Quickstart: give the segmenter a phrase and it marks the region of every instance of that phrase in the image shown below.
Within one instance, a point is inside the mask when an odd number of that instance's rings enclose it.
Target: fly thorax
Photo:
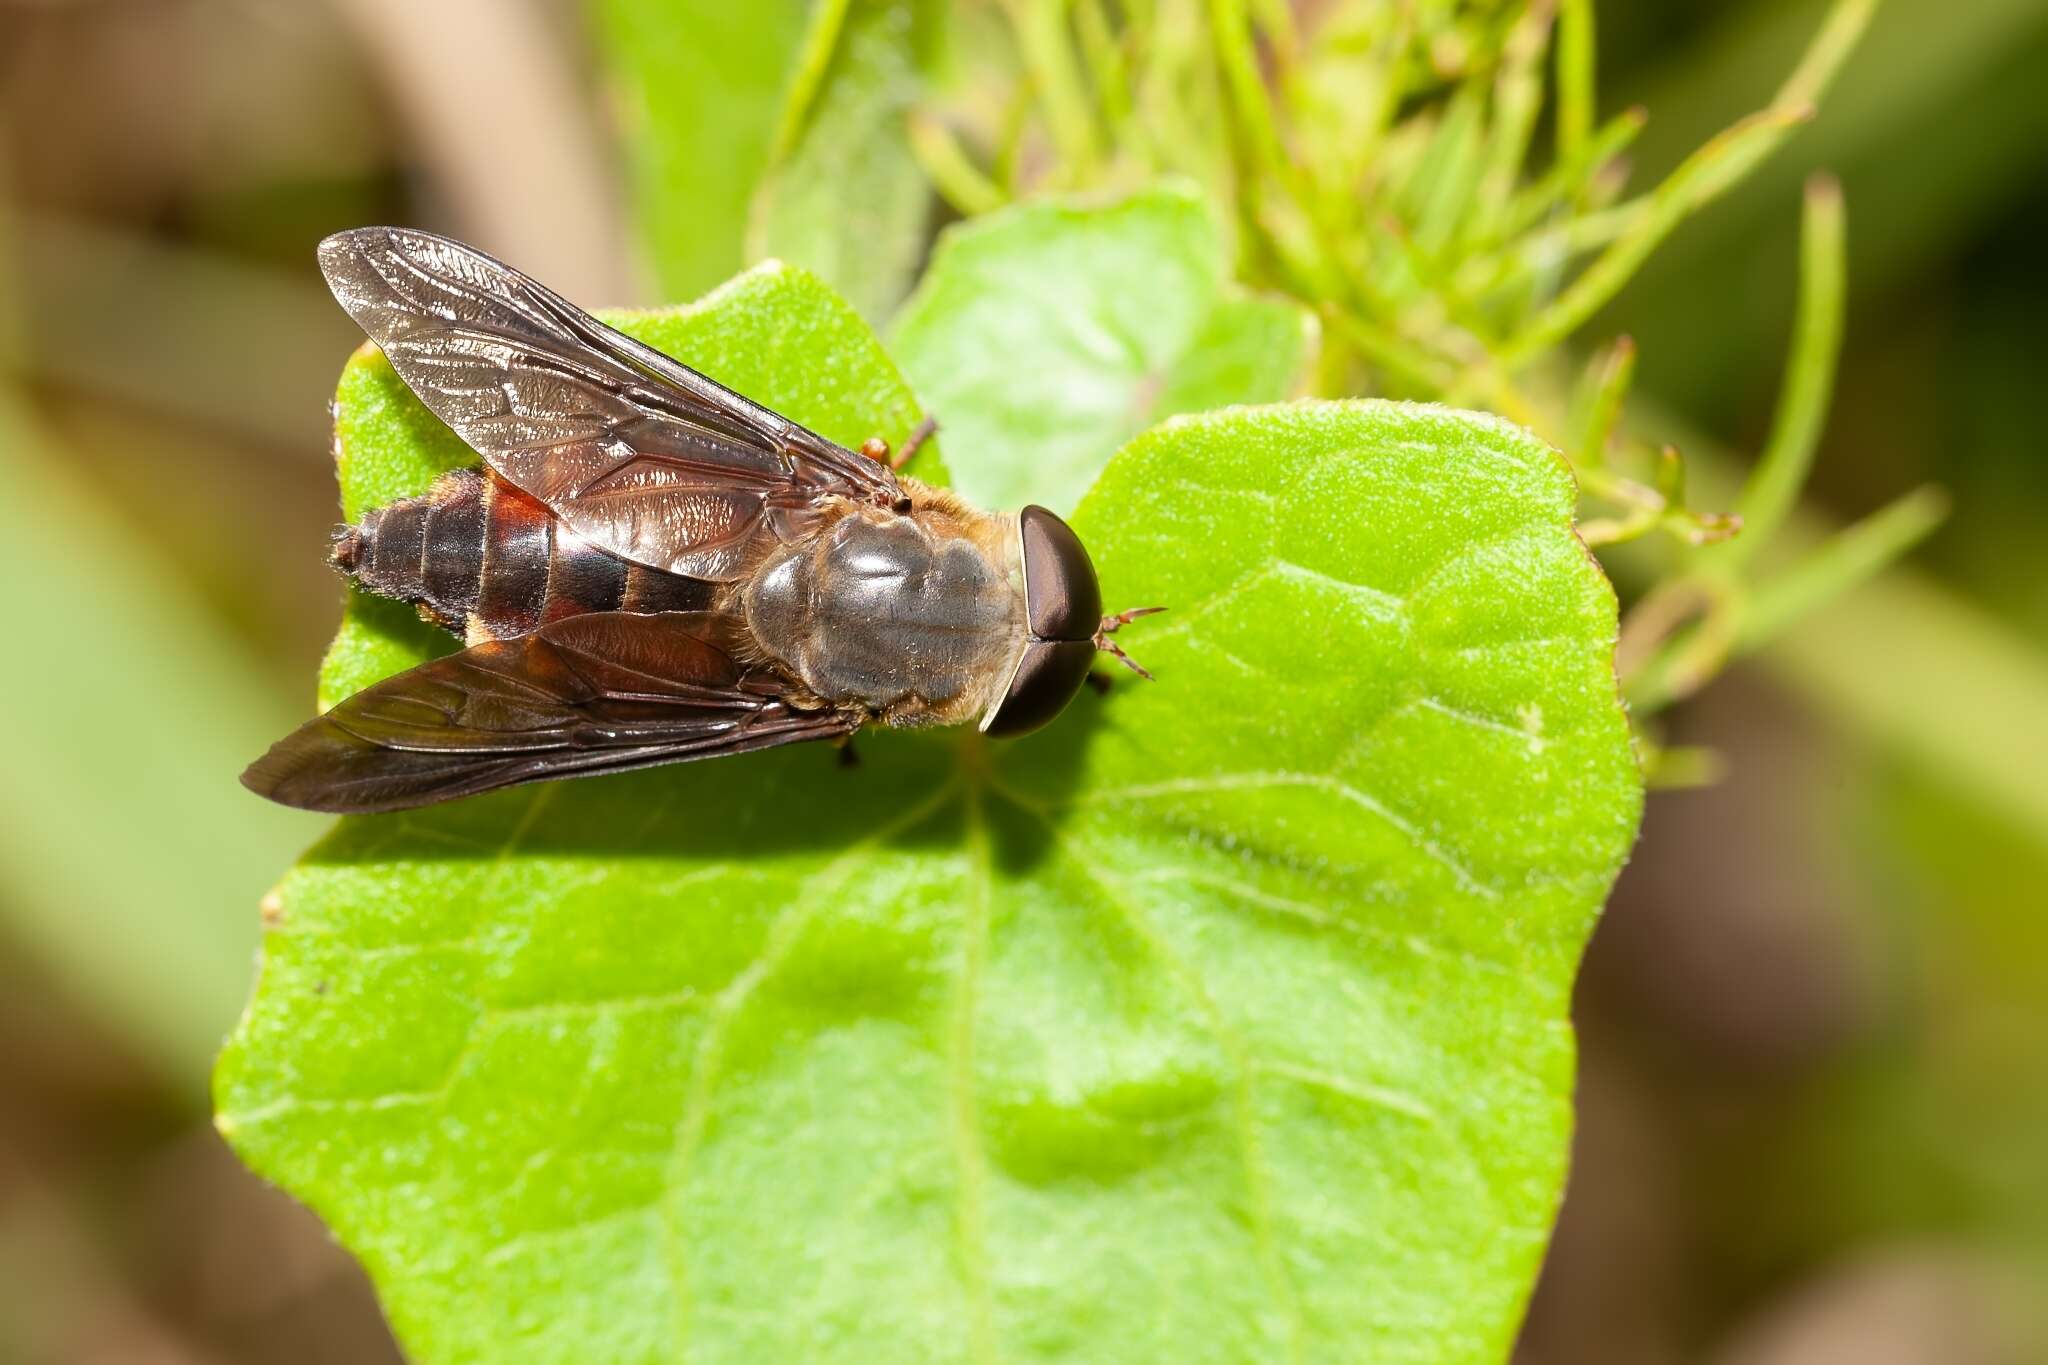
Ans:
[[[901,719],[954,720],[980,709],[1022,634],[1023,602],[1011,575],[1001,570],[970,539],[933,532],[913,518],[863,512],[844,516],[818,537],[777,551],[751,578],[741,598],[749,626],[760,645],[787,666],[808,688],[827,701],[901,713]]]

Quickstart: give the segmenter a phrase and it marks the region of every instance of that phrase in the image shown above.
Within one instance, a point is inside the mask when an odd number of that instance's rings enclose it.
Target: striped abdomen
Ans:
[[[473,642],[525,635],[541,624],[584,612],[624,610],[638,612],[703,610],[711,607],[713,585],[627,562],[595,548],[557,521],[542,504],[486,471],[473,468],[446,473],[423,495],[375,508],[337,538],[332,561],[373,593],[414,604],[423,618]]]

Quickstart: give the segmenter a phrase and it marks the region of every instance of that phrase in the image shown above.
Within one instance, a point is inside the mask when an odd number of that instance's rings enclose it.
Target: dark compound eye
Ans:
[[[1018,735],[1040,727],[1058,715],[1081,688],[1098,650],[1093,638],[1101,624],[1100,591],[1092,562],[1078,538],[1065,522],[1044,507],[1026,506],[1019,515],[1029,638],[1001,702],[984,727],[987,734],[999,736]]]
[[[1090,642],[1100,625],[1102,612],[1099,586],[1092,562],[1081,542],[1065,522],[1042,506],[1026,506],[1019,515],[1028,624],[1033,637],[1041,641]]]
[[[1092,666],[1097,651],[1092,641],[1056,641],[1034,640],[1027,644],[1005,695],[985,727],[985,733],[1000,737],[1020,735],[1038,728],[1055,718],[1079,691]]]

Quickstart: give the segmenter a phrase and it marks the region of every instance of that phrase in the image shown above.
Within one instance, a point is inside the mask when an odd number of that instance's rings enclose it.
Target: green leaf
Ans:
[[[1564,1173],[1572,1068],[1568,989],[1581,947],[1633,834],[1641,793],[1613,681],[1614,598],[1569,528],[1574,489],[1556,455],[1514,427],[1440,409],[1357,403],[1240,410],[1170,423],[1123,449],[1075,515],[1113,604],[1169,603],[1121,637],[1160,677],[1084,696],[1047,732],[1006,744],[963,732],[864,735],[856,769],[817,746],[503,793],[417,813],[345,820],[284,879],[255,997],[217,1070],[219,1125],[248,1163],[312,1205],[369,1266],[397,1332],[418,1361],[1501,1360],[1539,1260]],[[690,313],[638,319],[640,334],[839,440],[902,435],[916,409],[871,337],[812,279],[756,273]],[[375,365],[359,360],[342,391],[342,469],[351,504],[426,485],[448,454]],[[337,657],[329,686],[354,687],[419,651]]]
[[[663,288],[673,298],[691,298],[742,267],[751,192],[768,167],[791,69],[797,59],[809,7],[803,0],[757,0],[742,6],[715,0],[594,0],[595,34],[623,139],[639,222]]]
[[[895,324],[893,347],[911,381],[950,437],[961,490],[982,505],[1011,508],[1036,501],[1063,513],[1073,507],[1117,447],[1162,417],[1234,404],[1272,401],[1287,396],[1307,363],[1315,339],[1312,317],[1290,302],[1246,295],[1229,285],[1221,230],[1198,192],[1170,187],[1149,191],[1106,206],[1064,201],[1034,201],[956,226],[943,235],[928,271]]]
[[[944,7],[931,0],[826,0],[817,7],[806,49],[785,107],[777,154],[754,197],[748,242],[752,258],[778,257],[815,271],[848,297],[868,318],[883,318],[906,294],[925,245],[934,195],[911,149],[907,115],[921,87],[920,70],[936,42]]]

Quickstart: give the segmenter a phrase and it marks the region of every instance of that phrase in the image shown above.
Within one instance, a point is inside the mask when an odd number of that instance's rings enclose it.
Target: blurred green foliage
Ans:
[[[609,90],[628,150],[637,215],[667,297],[692,298],[741,268],[753,193],[771,163],[785,104],[780,93],[805,29],[809,5],[802,0],[765,0],[739,7],[718,0],[604,0],[591,6],[600,43],[608,57]]]
[[[253,681],[245,647],[222,630],[146,548],[136,546],[72,472],[62,450],[11,397],[0,391],[0,471],[27,514],[0,543],[0,581],[44,590],[13,593],[8,617],[14,664],[0,673],[0,712],[9,717],[7,762],[15,778],[0,785],[0,864],[10,931],[45,959],[108,1026],[126,1034],[170,1074],[193,1076],[218,1045],[249,967],[244,931],[251,907],[310,826],[290,812],[253,807],[208,775],[223,754],[256,744],[294,711]],[[92,653],[80,648],[76,617],[88,601],[105,642]]]

